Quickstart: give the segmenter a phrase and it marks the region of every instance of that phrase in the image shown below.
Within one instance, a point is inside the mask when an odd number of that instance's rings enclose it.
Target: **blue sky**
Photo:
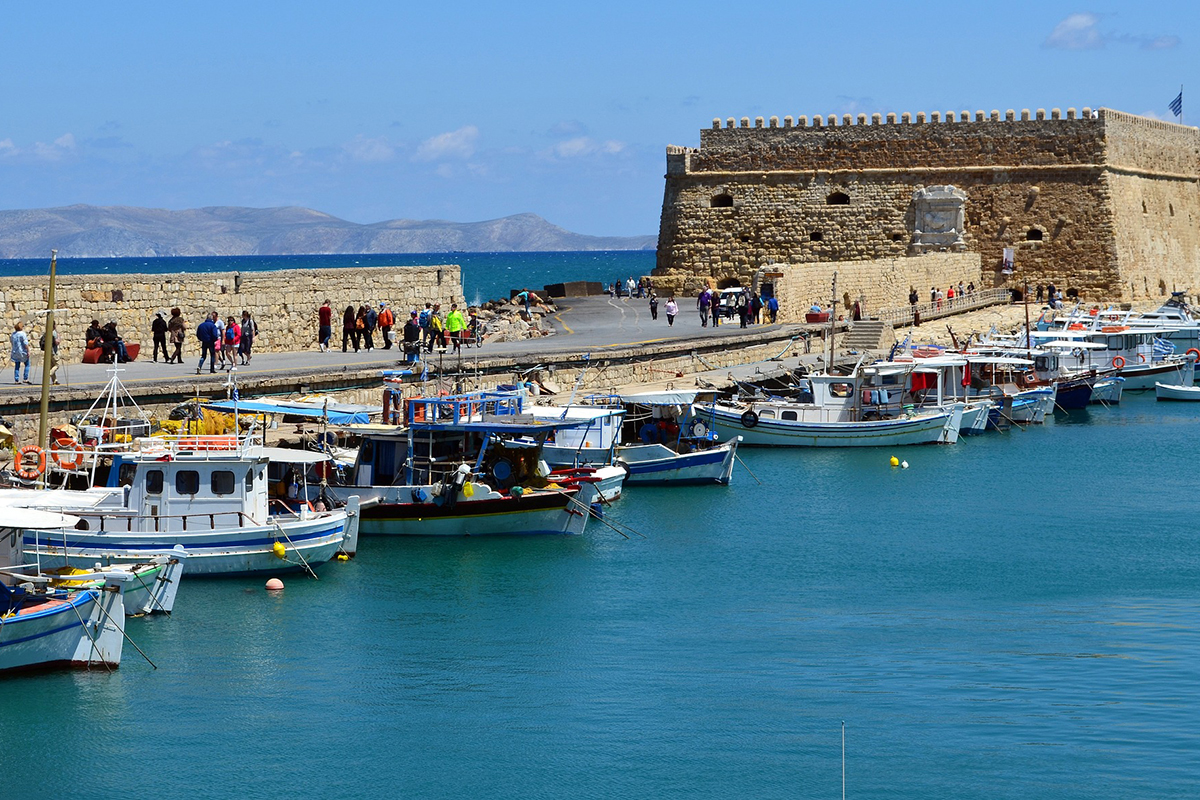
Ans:
[[[306,206],[361,223],[396,218],[474,221],[531,211],[571,230],[604,236],[656,233],[667,144],[697,145],[700,129],[718,117],[1104,106],[1169,118],[1168,103],[1185,83],[1185,119],[1200,121],[1196,44],[1200,5],[1176,2],[1095,6],[1046,2],[914,4],[892,2],[780,3],[406,3],[225,0],[98,3],[7,3],[0,24],[0,209],[82,204],[186,208],[211,205]]]

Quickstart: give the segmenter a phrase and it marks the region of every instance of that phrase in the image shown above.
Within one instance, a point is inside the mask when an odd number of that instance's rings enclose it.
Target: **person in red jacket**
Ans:
[[[381,301],[377,320],[377,324],[381,332],[384,344],[383,350],[391,349],[392,345],[391,331],[395,321],[393,312],[385,303]]]
[[[330,300],[326,299],[323,304],[318,310],[318,320],[319,326],[318,335],[319,349],[323,352],[328,352],[332,329],[332,309],[330,304]]]

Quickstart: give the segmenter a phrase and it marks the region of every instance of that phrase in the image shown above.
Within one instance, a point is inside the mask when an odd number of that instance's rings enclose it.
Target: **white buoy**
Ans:
[[[906,460],[902,462],[901,463],[901,467],[906,470],[909,466],[908,462]]]
[[[271,578],[266,583],[265,588],[269,591],[282,591],[284,588],[284,584],[279,578]]]

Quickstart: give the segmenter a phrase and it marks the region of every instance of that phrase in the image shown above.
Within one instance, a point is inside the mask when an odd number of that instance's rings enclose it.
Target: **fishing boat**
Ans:
[[[632,485],[698,485],[709,484],[728,485],[731,480],[737,446],[743,437],[739,434],[722,441],[694,411],[700,393],[695,391],[668,389],[664,391],[623,394],[618,398],[628,411],[628,427],[637,431],[636,438],[630,437],[617,448],[617,462],[630,472],[626,482]]]
[[[0,495],[0,504],[67,512],[80,520],[74,526],[62,528],[26,528],[22,536],[26,557],[36,559],[43,569],[104,563],[136,563],[181,545],[187,552],[187,576],[310,572],[340,551],[353,552],[357,536],[358,501],[351,495],[343,508],[329,509],[307,505],[295,510],[270,500],[266,469],[268,460],[255,436],[183,436],[143,441],[139,449],[115,455],[112,473],[117,484],[80,491],[60,489],[41,491],[16,490]]]
[[[866,371],[856,368],[854,376],[818,374],[806,376],[808,391],[798,399],[764,398],[715,402],[698,406],[696,414],[723,438],[739,436],[747,446],[819,447],[856,447],[957,442],[965,404],[953,404],[950,408],[919,411],[901,403],[903,385],[888,388],[879,372],[870,373],[873,379],[868,382]]]
[[[1106,325],[1091,329],[1053,329],[1031,334],[1036,347],[1051,345],[1061,349],[1060,358],[1067,369],[1074,372],[1110,372],[1125,379],[1123,391],[1141,391],[1153,389],[1158,382],[1181,385],[1194,383],[1195,363],[1200,357],[1200,350],[1192,349],[1182,354],[1175,353],[1173,344],[1162,338],[1170,330],[1158,327],[1133,327],[1122,325]]]
[[[1160,401],[1200,401],[1200,387],[1188,385],[1175,385],[1160,383],[1155,383],[1156,399]]]
[[[120,664],[124,634],[124,586],[131,576],[128,572],[96,572],[80,576],[99,585],[71,590],[50,585],[51,579],[37,575],[15,574],[13,570],[22,568],[18,530],[25,525],[66,525],[72,518],[56,513],[22,509],[8,509],[3,518],[8,531],[0,540],[0,619],[0,672],[47,670],[62,668],[116,667]]]
[[[323,489],[337,499],[355,495],[362,497],[362,535],[468,536],[522,534],[583,534],[593,504],[599,499],[594,470],[582,466],[556,479],[540,456],[548,433],[573,427],[577,421],[539,419],[524,411],[524,392],[474,392],[433,398],[410,398],[402,402],[401,411],[397,424],[348,426],[361,437],[357,459],[343,486],[332,482]]]

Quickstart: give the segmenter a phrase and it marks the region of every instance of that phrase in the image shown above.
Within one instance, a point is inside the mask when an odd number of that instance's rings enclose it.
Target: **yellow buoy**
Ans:
[[[893,456],[890,460],[890,464],[892,467],[896,467],[900,465],[900,461],[897,457]]]
[[[344,562],[349,560],[349,555],[345,553],[338,553],[335,557],[338,562]]]
[[[272,549],[273,553],[277,558],[284,559],[286,556],[286,549],[284,544],[279,541],[273,542]]]
[[[472,483],[468,482],[464,484],[462,491],[463,495],[468,499],[472,497],[475,491]]]

